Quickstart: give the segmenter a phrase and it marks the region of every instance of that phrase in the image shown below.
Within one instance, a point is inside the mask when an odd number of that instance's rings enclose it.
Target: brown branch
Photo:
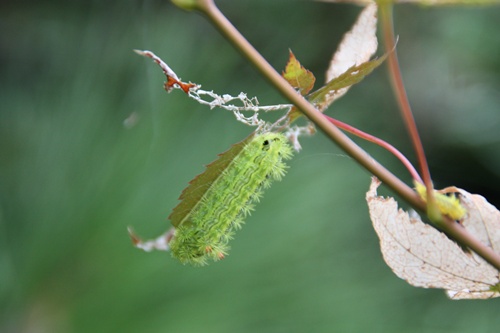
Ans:
[[[426,212],[426,205],[412,189],[371,157],[351,140],[338,128],[334,125],[319,111],[298,93],[288,83],[253,47],[239,32],[218,9],[213,0],[184,0],[189,3],[186,9],[195,9],[205,14],[220,31],[262,74],[277,90],[295,106],[345,152],[399,195],[415,209],[422,212]],[[495,267],[500,270],[500,256],[473,237],[455,222],[448,219],[443,218],[444,222],[440,226],[453,238],[462,244],[469,247]],[[178,5],[182,0],[175,0]]]
[[[278,91],[294,105],[319,128],[348,154],[371,173],[376,176],[396,193],[402,197],[416,209],[425,212],[425,204],[413,190],[407,185],[376,161],[350,139],[339,129],[325,118],[323,114],[298,93],[288,83],[253,47],[226,18],[218,9],[212,0],[198,0],[199,5],[198,9],[208,17],[212,22],[231,43],[247,58]]]

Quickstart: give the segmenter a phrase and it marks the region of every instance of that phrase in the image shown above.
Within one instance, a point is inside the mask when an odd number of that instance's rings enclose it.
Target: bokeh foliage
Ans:
[[[262,103],[284,102],[202,17],[180,11],[166,1],[5,1],[0,6],[0,332],[305,332],[360,331],[381,332],[496,332],[500,325],[499,300],[451,302],[440,291],[416,289],[399,280],[383,263],[364,200],[370,176],[320,134],[302,141],[304,150],[293,159],[288,177],[273,186],[234,240],[228,259],[205,268],[184,267],[164,253],[145,254],[132,247],[125,228],[131,224],[141,235],[154,237],[169,227],[166,218],[186,183],[219,153],[249,134],[250,129],[235,122],[230,113],[200,107],[177,91],[168,95],[161,89],[162,73],[155,65],[131,52],[133,48],[150,49],[165,59],[184,80],[197,82],[220,93],[257,95]],[[436,185],[443,186],[453,184],[483,195],[499,207],[500,127],[500,41],[497,34],[500,7],[420,8],[414,5],[396,8],[396,29],[400,36],[398,48],[407,87],[425,143]],[[219,5],[279,71],[285,66],[290,47],[304,66],[313,71],[319,81],[340,38],[354,20],[360,8],[303,1],[222,1]],[[331,107],[329,114],[389,140],[413,158],[390,91],[386,75],[382,67]],[[405,171],[389,155],[363,143],[372,154],[408,181]],[[128,128],[122,123],[133,114],[139,121]]]

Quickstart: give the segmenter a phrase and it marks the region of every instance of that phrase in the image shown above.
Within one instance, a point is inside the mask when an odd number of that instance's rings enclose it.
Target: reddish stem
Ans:
[[[394,31],[392,17],[392,3],[381,3],[379,5],[386,50],[388,53],[388,63],[390,76],[394,92],[405,124],[409,133],[419,164],[423,180],[423,182],[426,186],[430,204],[434,201],[432,189],[432,183],[429,169],[423,147],[417,128],[408,98],[404,85],[395,48],[395,44]]]
[[[414,167],[408,159],[398,150],[393,146],[387,142],[381,139],[362,131],[343,122],[325,115],[325,116],[331,123],[340,128],[346,131],[359,137],[375,144],[385,149],[391,153],[402,162],[402,163],[407,169],[413,178],[421,183],[423,183],[420,176]]]

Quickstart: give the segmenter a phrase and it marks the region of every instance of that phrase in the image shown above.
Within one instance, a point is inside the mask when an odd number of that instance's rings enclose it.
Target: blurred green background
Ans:
[[[162,89],[163,76],[156,64],[133,53],[132,49],[150,49],[167,61],[180,77],[221,93],[237,94],[242,90],[266,104],[285,102],[202,16],[181,11],[166,1],[1,1],[0,13],[0,333],[37,332],[498,332],[500,300],[476,301],[449,301],[441,290],[415,289],[396,277],[383,262],[376,237],[370,223],[364,198],[370,176],[321,134],[302,140],[303,151],[295,156],[286,179],[274,185],[233,242],[229,257],[204,269],[181,265],[164,252],[146,254],[132,247],[126,231],[130,225],[143,237],[154,237],[168,229],[167,217],[188,181],[230,145],[244,138],[252,129],[236,122],[230,113],[201,107],[177,90],[168,95]],[[395,9],[399,54],[403,72],[437,187],[456,185],[485,196],[498,207],[500,203],[500,66],[499,7],[470,8],[402,6]],[[279,71],[285,66],[289,50],[322,81],[330,58],[342,36],[354,21],[360,7],[303,1],[221,0],[217,3],[241,31]],[[338,101],[328,113],[392,142],[414,160],[389,85],[384,66]],[[361,143],[369,152],[408,182],[408,174],[393,158],[376,147]],[[126,119],[136,119],[130,126],[123,126]]]

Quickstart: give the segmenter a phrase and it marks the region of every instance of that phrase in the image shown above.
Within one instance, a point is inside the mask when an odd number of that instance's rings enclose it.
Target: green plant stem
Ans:
[[[262,57],[217,8],[213,0],[197,0],[196,5],[191,9],[196,9],[205,14],[220,31],[262,74],[279,92],[293,104],[307,117],[350,156],[384,183],[407,202],[416,210],[422,212],[426,212],[426,205],[416,193],[407,185],[377,162],[351,140],[339,129],[328,121],[324,115],[293,89],[283,77]],[[470,248],[487,261],[500,270],[500,255],[475,239],[458,224],[448,219],[446,225],[446,232],[457,241]]]

